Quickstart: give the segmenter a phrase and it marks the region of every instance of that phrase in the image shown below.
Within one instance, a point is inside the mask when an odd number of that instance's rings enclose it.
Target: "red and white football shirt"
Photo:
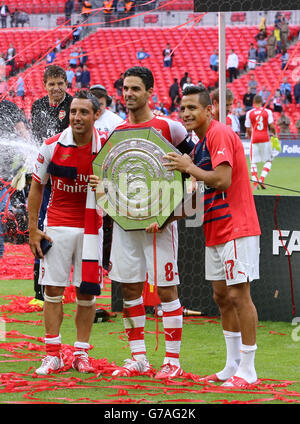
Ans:
[[[162,136],[168,140],[172,144],[182,153],[191,153],[194,147],[194,144],[186,129],[180,122],[169,119],[164,117],[155,115],[152,119],[146,122],[139,124],[131,124],[128,119],[124,120],[121,124],[116,127],[115,130],[128,129],[135,129],[148,127],[152,127],[162,134]]]
[[[239,120],[237,116],[231,113],[227,115],[226,120],[226,125],[230,126],[235,133],[239,134],[240,130],[240,124]]]
[[[258,143],[269,142],[269,135],[268,126],[274,122],[272,111],[268,109],[264,109],[263,107],[257,107],[259,108],[254,108],[247,112],[245,122],[245,128],[252,128],[251,139],[251,143]]]
[[[64,177],[51,176],[51,195],[48,206],[45,224],[49,226],[62,226],[84,228],[84,220],[86,203],[86,199],[92,154],[92,141],[86,145],[77,147],[80,159],[77,168],[77,176],[76,180]],[[49,176],[47,169],[52,157],[59,138],[61,133],[45,141],[41,148],[36,162],[32,178],[41,184],[45,184],[48,180]]]
[[[203,227],[205,235],[206,246],[215,246],[242,237],[260,235],[260,229],[253,196],[249,180],[249,176],[247,164],[243,146],[239,137],[227,126],[213,119],[204,137],[196,146],[194,152],[194,163],[199,167],[207,171],[213,170],[222,163],[227,164],[232,167],[231,185],[226,191],[219,191],[212,187],[205,186],[204,201],[204,216]]]

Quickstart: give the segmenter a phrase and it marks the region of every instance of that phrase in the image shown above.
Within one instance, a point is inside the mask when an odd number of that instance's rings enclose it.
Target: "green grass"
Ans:
[[[2,384],[0,388],[0,403],[26,401],[28,395],[43,402],[72,403],[71,399],[82,401],[78,399],[88,398],[95,401],[108,403],[112,401],[119,403],[133,401],[149,402],[154,404],[163,403],[171,403],[177,399],[184,404],[184,398],[193,402],[218,403],[237,401],[246,402],[250,400],[271,399],[265,403],[284,403],[284,400],[276,399],[272,390],[281,391],[285,399],[300,400],[300,370],[298,358],[300,342],[293,341],[291,335],[294,328],[289,322],[260,322],[257,334],[256,368],[259,378],[298,381],[286,387],[276,387],[271,390],[269,386],[264,388],[268,394],[258,392],[234,393],[215,392],[217,385],[204,389],[204,385],[194,383],[190,380],[185,380],[189,385],[180,380],[174,385],[164,385],[148,377],[110,379],[110,376],[83,375],[71,369],[62,374],[44,377],[32,378],[32,368],[25,377],[7,373],[25,373],[32,367],[37,367],[39,362],[34,361],[18,362],[17,358],[12,362],[0,362]],[[192,321],[185,319],[184,323],[181,353],[181,365],[186,372],[202,376],[213,373],[223,368],[225,360],[225,345],[219,318],[200,317]],[[95,359],[105,358],[111,363],[122,364],[124,359],[131,356],[123,331],[122,314],[118,315],[112,322],[94,324],[90,342],[94,346],[89,355]],[[156,321],[147,319],[145,337],[149,359],[156,370],[161,366],[164,353],[164,337],[160,334],[157,351],[156,333]],[[33,281],[12,280],[0,282],[0,291],[2,296],[14,294],[25,296],[33,296]],[[75,338],[74,314],[75,304],[65,304],[64,309],[65,315],[61,330],[63,344],[73,345]],[[5,331],[16,331],[22,334],[38,337],[44,337],[44,326],[15,323],[5,323]],[[42,312],[8,315],[21,320],[42,320]],[[7,338],[4,342],[9,343],[29,341],[25,338]],[[8,384],[3,384],[9,377],[11,386],[20,391],[7,393]],[[21,353],[34,353],[26,347],[16,350]],[[50,389],[60,386],[59,390],[50,390],[44,383],[51,382]],[[298,397],[294,395],[288,396],[287,389],[298,393]],[[0,354],[15,354],[0,348]],[[7,303],[8,299],[0,297],[1,304]],[[101,303],[109,302],[109,299],[97,299]],[[34,387],[36,383],[40,385],[35,394]],[[43,344],[33,340],[28,340],[34,344]],[[14,358],[0,357],[0,361]],[[178,393],[170,393],[175,389],[181,389]],[[162,331],[162,326],[160,321],[158,330]],[[267,381],[263,384],[276,383]],[[70,384],[76,384],[71,389]],[[15,384],[18,376],[19,382]]]
[[[300,196],[300,158],[294,157],[278,157],[273,160],[272,167],[265,181],[267,188],[266,190],[259,189],[254,192],[255,195],[275,195],[296,196]],[[258,176],[260,174],[264,163],[258,163]],[[250,180],[251,178],[249,160],[247,157],[247,159],[249,170]],[[288,190],[296,190],[294,192]]]
[[[137,402],[159,404],[174,402],[179,399],[181,404],[187,400],[211,404],[215,403],[255,401],[261,403],[275,404],[300,401],[300,376],[299,353],[300,341],[294,341],[291,334],[296,328],[289,322],[259,322],[257,337],[256,367],[259,378],[281,380],[273,382],[263,380],[262,388],[256,392],[232,393],[218,392],[218,385],[209,387],[187,380],[178,379],[176,384],[166,385],[146,377],[111,379],[110,375],[98,376],[94,374],[82,375],[71,369],[62,374],[36,378],[31,377],[34,369],[40,362],[29,360],[19,362],[16,353],[38,355],[44,353],[28,350],[28,345],[11,352],[3,349],[2,343],[18,343],[26,341],[35,344],[44,345],[38,341],[19,338],[7,338],[0,342],[0,361],[11,359],[14,362],[0,362],[1,379],[0,392],[0,403],[34,401],[63,403],[86,402],[86,397],[95,402],[112,403],[133,403]],[[225,345],[219,318],[200,317],[193,321],[185,319],[184,324],[181,351],[181,363],[185,372],[202,376],[213,373],[223,368],[225,361]],[[130,352],[123,328],[122,313],[110,322],[94,324],[89,342],[94,346],[89,355],[97,359],[106,358],[110,364],[123,365],[123,360],[130,357]],[[267,190],[257,190],[254,195],[284,195],[291,196],[300,194],[285,189],[300,191],[300,183],[299,172],[300,158],[275,158],[271,171],[265,182],[273,187],[267,186]],[[149,360],[155,369],[160,368],[164,354],[164,337],[160,334],[157,350],[156,331],[156,323],[152,316],[147,317],[145,337]],[[10,302],[2,296],[8,295],[33,296],[33,282],[29,280],[1,281],[0,282],[0,304]],[[65,314],[61,330],[62,343],[73,346],[76,334],[74,320],[75,304],[65,304],[64,309]],[[24,323],[5,323],[6,332],[18,330],[21,334],[44,338],[44,325],[31,325]],[[37,321],[43,319],[42,311],[33,313],[7,315],[16,319]],[[110,303],[110,298],[100,298],[99,303]],[[284,380],[297,382],[285,386]],[[162,331],[162,325],[159,321],[159,330]],[[173,394],[171,389],[179,389]],[[261,171],[262,163],[257,170]],[[7,358],[6,354],[13,355]]]

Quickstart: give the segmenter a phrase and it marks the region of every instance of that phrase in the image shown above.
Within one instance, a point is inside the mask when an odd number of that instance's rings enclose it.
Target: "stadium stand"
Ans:
[[[65,37],[70,33],[70,30],[64,29],[56,31],[36,30],[29,30],[23,31],[14,29],[14,31],[8,30],[0,30],[0,52],[6,52],[10,44],[12,43],[16,50],[17,56],[15,60],[16,62],[16,71],[32,64],[35,60],[36,61],[50,48],[54,46],[57,39]]]
[[[16,9],[24,11],[29,14],[35,14],[58,13],[64,13],[65,2],[64,0],[60,1],[44,0],[6,0],[5,2],[9,8],[10,11],[14,11]],[[75,5],[78,5],[78,0],[75,0]]]
[[[91,83],[102,83],[111,94],[116,94],[113,83],[126,68],[140,64],[136,58],[136,53],[141,47],[150,54],[150,58],[146,59],[143,64],[151,69],[155,76],[155,91],[158,97],[158,102],[162,101],[167,105],[169,101],[168,90],[176,77],[179,81],[186,71],[196,85],[200,80],[206,87],[214,87],[218,80],[218,74],[209,68],[209,57],[218,46],[218,27],[195,27],[191,30],[184,28],[163,28],[159,27],[141,28],[102,28],[75,44],[83,47],[88,56],[88,65],[91,75]],[[256,26],[237,25],[226,27],[226,55],[233,47],[239,58],[240,77],[228,85],[234,92],[236,101],[241,100],[247,89],[249,74],[245,71],[250,43],[254,41],[254,37],[258,31]],[[26,95],[24,100],[18,100],[27,115],[29,114],[32,101],[44,94],[41,75],[45,66],[45,61],[41,64],[30,68],[23,73]],[[255,68],[255,78],[258,82],[258,91],[265,84],[270,90],[276,85],[280,74],[280,54]],[[45,32],[26,31],[26,35],[16,32],[2,31],[0,35],[0,52],[11,41],[16,44],[17,51],[21,51],[26,46],[42,37]],[[49,38],[40,41],[15,59],[30,64],[54,44],[58,34],[49,32]],[[170,68],[164,68],[162,62],[162,51],[165,47],[166,43],[170,43],[171,47],[175,48],[174,65]],[[291,131],[296,132],[295,123],[298,109],[295,104],[283,107],[291,120]],[[56,63],[67,69],[71,47],[61,51],[56,58]],[[299,31],[299,26],[290,26],[290,38],[295,37]],[[8,80],[10,90],[15,86],[17,77],[13,77]],[[291,65],[285,75],[290,77],[292,70]],[[291,45],[289,51],[290,57],[295,46]],[[267,27],[269,32],[274,27]]]

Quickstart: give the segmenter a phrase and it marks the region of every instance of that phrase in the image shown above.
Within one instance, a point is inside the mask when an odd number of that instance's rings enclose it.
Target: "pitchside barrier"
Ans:
[[[283,157],[299,157],[300,155],[300,139],[284,139],[280,138],[281,146],[281,151],[280,153],[275,150],[273,150],[273,154],[274,156]],[[242,140],[243,143],[245,154],[248,158],[249,157],[250,149],[250,141],[248,140]]]
[[[252,298],[257,308],[259,320],[282,321],[290,321],[295,317],[300,316],[300,197],[284,196],[255,196],[255,201],[262,232],[261,240],[260,269],[260,279],[251,283],[251,290]],[[196,227],[186,226],[185,220],[180,220],[179,225],[179,240],[178,263],[181,283],[179,287],[179,295],[182,305],[188,309],[200,311],[207,316],[215,316],[220,314],[213,299],[211,283],[205,280],[204,267],[204,239],[202,227]],[[112,311],[122,311],[122,299],[120,283],[112,282]]]

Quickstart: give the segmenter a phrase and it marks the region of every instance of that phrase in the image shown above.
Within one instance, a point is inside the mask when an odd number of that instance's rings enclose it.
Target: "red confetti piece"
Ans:
[[[17,245],[6,243],[3,258],[0,259],[0,280],[9,280],[16,279],[29,280],[33,279],[33,270],[34,258],[30,250],[29,245],[25,244],[21,245]]]

